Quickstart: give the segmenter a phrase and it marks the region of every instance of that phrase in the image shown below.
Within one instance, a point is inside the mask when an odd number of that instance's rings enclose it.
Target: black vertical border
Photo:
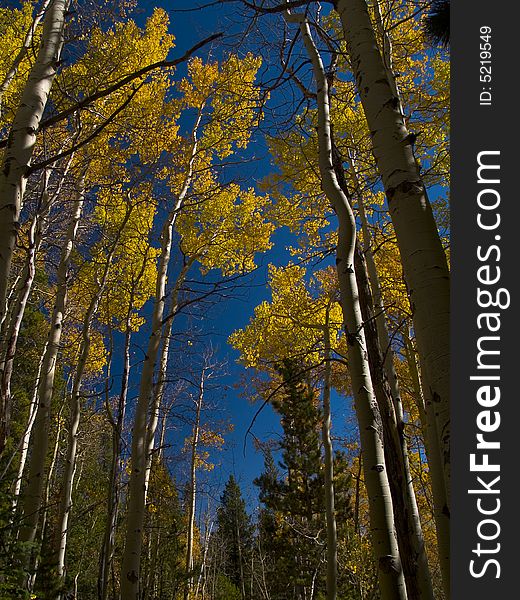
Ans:
[[[517,113],[520,109],[518,46],[520,39],[520,10],[518,2],[470,0],[451,0],[451,256],[452,278],[451,389],[452,439],[451,453],[452,473],[451,547],[452,553],[452,600],[496,600],[520,598],[520,593],[516,578],[520,571],[518,558],[520,537],[520,481],[518,477],[520,422],[520,351],[517,338],[520,333],[517,296],[515,290],[520,274],[520,130]],[[500,410],[500,429],[489,437],[501,442],[501,450],[489,451],[490,461],[499,460],[501,467],[499,484],[501,509],[494,517],[500,524],[502,532],[494,542],[478,540],[477,529],[479,521],[486,518],[477,511],[477,495],[468,494],[468,490],[476,488],[477,473],[470,473],[470,454],[476,452],[477,414],[481,409],[476,400],[477,385],[469,376],[477,374],[476,362],[478,337],[477,270],[482,263],[477,260],[477,246],[486,247],[493,243],[500,245],[500,262],[496,263],[494,253],[488,263],[501,266],[501,281],[496,287],[505,287],[511,292],[511,304],[507,310],[495,309],[501,313],[500,346],[501,400],[496,410]],[[490,232],[480,230],[477,224],[477,196],[482,187],[477,184],[477,156],[480,151],[500,150],[500,185],[494,187],[500,192],[501,202],[499,208],[501,223],[497,230]],[[480,82],[480,27],[491,26],[492,60],[492,83]],[[490,565],[482,577],[476,578],[469,573],[471,559],[478,559],[476,570],[482,569],[486,557],[478,558],[473,551],[479,542],[488,549],[500,542],[500,551],[486,556],[500,562],[500,577],[496,578],[497,568]],[[491,87],[492,106],[480,106],[479,97],[484,87]],[[488,481],[491,474],[482,474]],[[493,240],[498,233],[500,241]],[[492,494],[481,497],[491,499]]]

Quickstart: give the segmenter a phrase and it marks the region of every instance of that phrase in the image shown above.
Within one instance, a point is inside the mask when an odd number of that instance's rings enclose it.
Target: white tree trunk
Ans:
[[[159,416],[165,388],[167,375],[167,369],[170,353],[171,332],[173,324],[178,308],[178,296],[189,270],[195,261],[195,257],[191,257],[186,262],[180,272],[171,293],[170,314],[163,321],[163,327],[161,335],[161,350],[158,369],[157,381],[154,387],[147,430],[146,454],[145,491],[145,504],[146,502],[150,474],[152,466],[152,460],[155,443],[155,436],[159,420]]]
[[[323,190],[335,209],[339,224],[336,262],[340,287],[340,294],[348,345],[348,362],[356,411],[359,425],[366,487],[368,493],[373,552],[377,568],[382,600],[406,599],[406,589],[399,554],[393,518],[392,502],[385,463],[380,417],[371,382],[356,280],[354,270],[354,254],[356,242],[356,230],[355,219],[348,201],[338,183],[333,166],[330,122],[328,85],[323,64],[312,38],[309,25],[302,15],[289,15],[290,20],[298,22],[306,48],[312,63],[317,86],[319,162]]]
[[[45,0],[42,5],[39,11],[34,18],[29,29],[26,34],[23,44],[18,53],[14,58],[13,63],[0,84],[0,116],[2,113],[2,102],[4,94],[9,88],[18,71],[19,66],[27,54],[33,43],[34,34],[42,19],[49,4],[50,0]]]
[[[112,461],[109,485],[107,519],[100,560],[100,568],[98,586],[101,600],[106,600],[108,596],[108,580],[114,554],[117,519],[120,497],[120,485],[122,438],[128,391],[130,371],[130,343],[131,339],[130,316],[129,310],[126,325],[124,348],[124,364],[116,420],[112,422]]]
[[[26,175],[33,153],[41,120],[55,75],[62,48],[65,14],[70,0],[52,0],[45,14],[42,38],[36,60],[31,70],[9,133],[0,173],[0,322],[2,321],[6,308],[5,303],[12,258],[19,227],[19,217],[26,185]]]
[[[331,436],[332,423],[331,414],[331,376],[332,372],[331,357],[330,326],[329,318],[330,306],[330,301],[326,309],[326,318],[323,331],[324,335],[324,367],[323,414],[322,437],[324,449],[324,489],[326,513],[327,539],[327,600],[336,600],[337,596],[337,535],[335,505],[334,476],[334,457]]]
[[[450,447],[449,380],[449,273],[446,260],[424,184],[421,179],[413,153],[413,141],[403,121],[398,99],[395,95],[379,51],[365,0],[337,0],[336,9],[340,16],[352,68],[371,135],[374,154],[383,182],[402,260],[404,275],[407,284],[419,352],[424,361],[435,410],[440,445],[443,455],[443,468],[449,507],[450,471],[449,453]]]
[[[192,180],[194,162],[197,150],[197,131],[203,114],[201,109],[193,130],[193,143],[184,184],[171,211],[164,224],[161,237],[161,253],[159,259],[154,308],[152,316],[151,333],[141,375],[139,394],[135,412],[132,436],[131,464],[132,468],[130,476],[127,527],[121,570],[121,600],[139,600],[139,585],[142,539],[142,530],[144,523],[149,432],[148,416],[153,388],[153,378],[159,352],[164,313],[168,270],[170,259],[173,235],[173,228],[178,214],[181,209]]]
[[[399,386],[394,366],[394,357],[387,328],[382,293],[371,246],[371,238],[354,161],[349,157],[362,225],[364,241],[364,251],[358,248],[355,263],[372,379],[382,418],[385,434],[385,454],[389,468],[390,484],[394,505],[394,511],[400,552],[409,598],[421,598],[425,600],[433,600],[433,589],[417,502],[410,469],[406,439],[404,418]],[[339,185],[346,186],[345,180],[341,176]],[[336,168],[340,169],[341,165],[337,163]]]
[[[42,241],[45,224],[45,219],[50,208],[48,193],[43,189],[41,207],[33,218],[28,233],[28,253],[22,274],[14,296],[14,304],[11,313],[11,319],[5,319],[2,329],[2,338],[5,332],[6,341],[5,350],[2,344],[3,355],[0,366],[0,456],[4,450],[6,441],[10,433],[11,387],[11,381],[19,334],[26,306],[30,296],[36,272],[36,257]],[[43,185],[46,186],[46,178]]]
[[[58,579],[63,579],[65,572],[65,558],[68,536],[68,523],[72,507],[73,488],[76,466],[79,427],[81,415],[81,386],[90,350],[91,338],[90,328],[94,317],[97,311],[106,286],[114,255],[122,232],[132,212],[132,206],[128,205],[126,214],[108,253],[105,260],[105,264],[101,278],[98,283],[98,287],[90,302],[89,306],[84,316],[78,362],[76,366],[70,398],[70,416],[65,466],[63,477],[63,483],[58,521],[57,573]]]
[[[197,485],[196,478],[197,458],[197,454],[200,431],[200,424],[201,414],[204,397],[205,369],[202,370],[199,386],[199,391],[198,396],[195,402],[195,420],[192,432],[191,459],[190,464],[190,490],[188,510],[187,544],[186,557],[186,581],[184,593],[184,600],[188,600],[193,584],[193,546]]]
[[[59,351],[62,332],[62,324],[67,302],[67,278],[71,255],[75,242],[84,202],[83,189],[78,192],[72,211],[71,220],[62,249],[57,273],[56,292],[55,302],[51,319],[47,344],[38,389],[38,406],[33,428],[32,443],[32,450],[26,490],[23,494],[23,520],[20,532],[20,540],[24,542],[34,542],[40,514],[45,478],[45,466],[49,442],[49,432],[52,400],[57,357]]]
[[[46,480],[42,503],[41,512],[40,543],[45,539],[48,520],[49,506],[49,501],[51,490],[53,486],[53,479],[55,472],[55,467],[61,440],[61,434],[63,426],[61,416],[64,406],[64,402],[60,408],[57,415],[57,425],[56,436],[52,455],[48,470],[47,480]],[[41,557],[40,553],[32,553],[31,562],[29,566],[27,580],[25,583],[30,593],[34,587]],[[68,390],[68,381],[65,389]]]
[[[41,376],[42,368],[47,346],[46,344],[40,359],[33,394],[30,405],[27,425],[21,440],[20,449],[20,459],[17,474],[13,491],[12,509],[15,513],[20,494],[23,477],[29,448],[29,444],[38,406],[38,389]]]

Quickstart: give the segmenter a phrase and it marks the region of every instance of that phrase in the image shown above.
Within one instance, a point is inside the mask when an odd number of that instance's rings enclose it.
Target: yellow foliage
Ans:
[[[284,358],[298,358],[308,364],[319,364],[323,358],[324,330],[328,312],[330,338],[332,348],[344,352],[344,340],[341,333],[342,325],[342,314],[340,306],[336,299],[337,291],[335,278],[331,276],[330,271],[321,271],[307,281],[307,273],[303,266],[290,264],[285,267],[269,266],[269,285],[272,297],[271,302],[265,301],[255,308],[254,316],[244,329],[235,331],[229,338],[229,343],[241,353],[241,362],[247,367],[268,368]]]
[[[35,3],[25,0],[20,9],[6,8],[0,8],[0,83],[4,81],[6,76],[13,66],[13,62],[22,48],[26,35],[33,23],[33,11]],[[18,67],[16,75],[1,99],[0,104],[0,130],[11,122],[19,102],[21,93],[25,85],[31,64],[32,50],[23,59]],[[35,30],[32,44],[37,49],[41,32],[41,26]]]
[[[201,201],[186,205],[177,221],[176,228],[181,236],[181,248],[186,255],[197,258],[203,274],[212,269],[220,269],[224,275],[252,271],[255,266],[255,254],[269,249],[272,245],[270,238],[275,226],[265,218],[265,209],[269,203],[269,197],[259,196],[252,189],[241,190],[237,183],[219,187],[215,181],[215,187],[207,189]]]
[[[86,377],[94,377],[100,375],[107,362],[107,353],[104,338],[101,332],[92,328],[89,333],[90,337],[90,343],[89,352],[84,372]],[[79,327],[67,327],[63,329],[62,342],[63,346],[62,353],[62,361],[72,369],[77,365],[82,337]]]

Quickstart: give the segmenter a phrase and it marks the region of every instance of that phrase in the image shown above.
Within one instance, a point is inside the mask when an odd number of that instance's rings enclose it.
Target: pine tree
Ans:
[[[247,591],[249,587],[247,581],[251,576],[248,569],[249,559],[253,545],[253,527],[249,516],[246,511],[246,506],[241,494],[241,490],[233,475],[230,475],[220,500],[221,504],[217,512],[217,541],[223,546],[224,560],[222,567],[223,572],[229,580],[240,592],[242,600],[248,597]]]
[[[260,500],[264,506],[260,513],[258,546],[267,554],[267,567],[271,574],[266,577],[271,586],[270,593],[272,598],[278,600],[292,599],[297,600],[324,595],[326,591],[325,520],[324,470],[320,437],[322,420],[317,392],[306,381],[300,365],[294,361],[286,360],[277,366],[283,385],[280,393],[272,402],[274,408],[280,414],[283,433],[279,446],[281,458],[277,465],[271,450],[267,448],[264,455],[265,466],[264,473],[253,482],[260,488]],[[347,461],[342,454],[336,453],[334,460],[336,512],[339,538],[347,541],[352,515],[350,496],[350,479]],[[340,579],[339,597],[354,598],[356,593],[347,579]]]

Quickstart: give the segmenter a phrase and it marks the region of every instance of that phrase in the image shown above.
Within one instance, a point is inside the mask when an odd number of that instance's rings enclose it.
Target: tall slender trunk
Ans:
[[[31,70],[10,130],[0,172],[0,320],[2,322],[6,308],[5,303],[13,253],[18,232],[20,212],[26,185],[27,173],[33,153],[41,120],[56,72],[63,44],[63,36],[66,11],[70,0],[53,0],[45,12],[42,38],[35,62]]]
[[[174,286],[171,292],[170,311],[169,315],[164,319],[161,337],[161,351],[160,355],[157,380],[153,390],[149,419],[147,427],[146,454],[145,489],[145,504],[147,496],[149,480],[152,466],[152,461],[155,442],[155,436],[159,420],[160,410],[166,384],[168,362],[170,355],[171,332],[173,324],[178,308],[178,299],[181,288],[190,269],[194,262],[196,257],[191,257],[186,261],[177,278]]]
[[[436,427],[431,400],[424,398],[423,390],[429,390],[428,386],[423,386],[421,382],[423,375],[419,373],[416,354],[409,336],[405,332],[404,336],[407,363],[412,377],[412,383],[421,421],[421,427],[424,437],[424,443],[429,469],[433,500],[433,509],[437,538],[437,546],[444,593],[446,598],[450,598],[451,567],[450,562],[450,515],[447,505],[446,492],[442,475],[442,468],[438,468],[442,461],[435,427]]]
[[[158,561],[160,553],[161,535],[162,531],[160,527],[154,527],[154,523],[156,516],[154,512],[150,516],[150,538],[149,542],[151,549],[151,556],[146,578],[146,583],[144,591],[143,600],[147,600],[155,597],[158,588],[160,567]],[[163,411],[161,419],[160,431],[155,463],[159,465],[163,463],[167,420],[170,412],[175,402],[175,396],[170,403]],[[148,480],[147,482],[147,491],[148,489]]]
[[[130,474],[127,527],[121,570],[121,598],[125,600],[139,600],[139,585],[141,552],[146,496],[146,478],[148,454],[147,449],[149,436],[148,417],[153,386],[153,378],[160,345],[166,294],[167,274],[170,260],[174,225],[178,214],[181,209],[192,180],[194,162],[197,151],[197,132],[202,116],[202,107],[193,130],[193,143],[185,180],[177,199],[164,224],[161,237],[161,251],[159,259],[154,308],[152,316],[151,333],[141,375],[139,394],[134,419],[131,456],[132,470]]]
[[[402,260],[404,275],[408,290],[419,352],[423,358],[433,402],[443,460],[443,468],[449,508],[450,485],[449,344],[449,273],[446,260],[424,184],[420,176],[413,152],[413,138],[406,129],[397,98],[380,54],[365,0],[336,0],[336,9],[342,21],[344,35],[353,71],[371,136],[374,155],[384,186]]]
[[[399,548],[407,589],[408,599],[413,600],[433,600],[433,589],[424,542],[408,460],[406,442],[404,436],[404,423],[397,418],[392,395],[388,382],[374,318],[374,313],[368,279],[361,251],[358,246],[356,250],[355,266],[364,325],[364,329],[372,380],[382,419],[386,464],[388,469]]]
[[[326,308],[326,317],[323,330],[324,336],[324,357],[325,365],[323,397],[323,414],[322,437],[324,449],[324,489],[326,513],[327,541],[327,600],[336,600],[337,594],[337,536],[335,506],[334,477],[334,459],[331,432],[332,425],[331,418],[331,352],[330,329],[330,301]]]
[[[195,421],[192,432],[191,457],[190,466],[190,487],[188,511],[187,543],[186,556],[186,582],[184,592],[184,600],[188,600],[193,584],[193,546],[196,500],[196,477],[197,455],[198,446],[200,431],[200,424],[201,414],[204,396],[205,370],[203,368],[199,385],[199,392],[196,401]]]
[[[202,598],[204,598],[206,574],[208,557],[209,546],[212,533],[213,525],[213,520],[208,525],[208,521],[206,518],[205,522],[204,545],[201,568],[199,574],[195,591],[195,598],[199,598],[199,591],[203,592],[202,593]],[[253,597],[251,594],[251,598]],[[208,514],[209,517],[209,511]]]
[[[108,253],[102,275],[98,283],[98,287],[91,300],[83,320],[82,335],[79,352],[79,356],[75,371],[70,399],[70,412],[67,449],[58,522],[57,569],[57,577],[62,580],[65,574],[65,558],[68,536],[68,523],[72,507],[72,499],[77,457],[79,427],[81,415],[81,386],[90,350],[91,340],[91,325],[106,287],[114,255],[122,232],[132,212],[132,208],[130,204],[127,208],[125,216]]]
[[[404,429],[403,412],[398,383],[393,364],[393,354],[387,330],[381,291],[372,253],[368,252],[367,261],[358,242],[354,259],[355,270],[372,381],[383,424],[385,455],[387,465],[400,553],[409,599],[433,600],[433,590],[420,519],[411,475]],[[333,142],[333,161],[339,185],[348,198],[348,191],[341,158]],[[358,192],[358,201],[366,246],[370,247],[370,238],[362,201]],[[367,263],[370,259],[373,277],[371,289]],[[377,305],[373,302],[372,289],[377,291]],[[359,188],[354,172],[355,186],[359,193]],[[392,380],[392,387],[389,382],[389,373]]]
[[[56,437],[47,476],[43,498],[41,511],[40,544],[46,539],[46,534],[48,521],[49,507],[49,501],[55,473],[55,469],[58,453],[60,446],[61,436],[63,425],[61,416],[65,403],[66,398],[64,398],[57,415],[57,424]],[[43,558],[41,552],[32,556],[32,562],[28,570],[29,574],[26,584],[29,592],[33,591],[40,563]],[[68,387],[68,382],[65,391],[65,397]]]
[[[0,116],[2,113],[2,102],[4,94],[9,88],[18,71],[19,66],[26,56],[33,43],[34,34],[42,19],[49,4],[50,0],[45,0],[42,5],[39,11],[35,16],[31,25],[25,36],[22,46],[14,59],[10,68],[7,72],[0,84]]]
[[[351,172],[354,180],[354,185],[358,199],[358,204],[364,237],[364,250],[368,272],[374,299],[374,307],[376,315],[376,321],[380,345],[385,357],[384,364],[392,394],[398,422],[403,423],[403,410],[397,378],[394,367],[394,361],[393,352],[390,344],[385,315],[385,309],[381,289],[371,245],[371,238],[368,227],[368,221],[365,213],[359,181],[356,170],[354,157],[350,155]],[[441,565],[441,570],[446,598],[450,598],[449,525],[449,517],[446,513],[447,504],[444,481],[440,482],[439,479],[444,479],[444,466],[438,453],[440,441],[431,439],[432,433],[436,436],[437,432],[436,418],[433,409],[428,417],[422,407],[419,399],[418,404],[420,412],[422,412],[421,421],[425,440],[430,439],[429,445],[436,446],[436,456],[429,465],[430,475],[435,478],[437,487],[445,492],[434,494],[434,513],[438,515],[444,511],[438,527],[436,518],[437,537],[443,537],[442,541],[438,539],[439,556]],[[380,0],[375,0],[374,5],[377,29],[382,41],[382,58],[392,92],[394,96],[398,101],[398,108],[405,126],[406,122],[400,98],[400,93],[393,67],[393,49],[391,35],[385,28],[380,4]],[[417,380],[416,391],[420,389],[417,367],[414,356],[412,365],[408,359],[412,377]],[[408,465],[407,455],[404,450],[405,461]],[[418,509],[415,519],[419,522]],[[420,391],[418,398],[422,397]]]
[[[348,201],[338,183],[333,167],[328,86],[323,64],[313,40],[308,23],[302,15],[288,15],[290,19],[299,23],[302,36],[312,64],[317,85],[319,166],[323,190],[335,209],[339,224],[336,262],[340,287],[340,294],[348,345],[348,359],[355,405],[360,432],[365,480],[369,499],[370,520],[372,537],[372,546],[377,567],[382,599],[406,599],[406,591],[394,526],[392,504],[385,461],[381,427],[381,420],[371,382],[356,279],[354,271],[354,254],[356,242],[356,230],[355,219]]]
[[[70,222],[60,256],[60,261],[57,272],[56,295],[53,311],[51,318],[46,350],[44,356],[41,375],[38,387],[38,407],[33,427],[32,442],[32,450],[27,485],[22,498],[23,520],[19,538],[24,542],[34,542],[38,524],[42,502],[42,497],[45,481],[45,465],[48,451],[51,410],[51,405],[54,389],[54,382],[57,358],[60,346],[63,319],[67,302],[67,285],[68,271],[72,252],[76,239],[78,227],[84,203],[84,192],[82,187],[78,192],[74,203]]]
[[[2,344],[0,366],[0,414],[4,417],[0,424],[0,456],[5,446],[5,442],[9,434],[11,398],[11,380],[20,330],[26,308],[32,289],[36,273],[36,258],[44,238],[47,226],[47,218],[50,211],[60,193],[73,158],[72,155],[66,165],[57,187],[51,195],[48,190],[49,180],[49,172],[45,171],[41,184],[41,193],[37,209],[28,231],[28,244],[27,257],[19,278],[10,295],[11,302],[3,322],[0,326],[0,340],[6,344]]]
[[[42,241],[44,222],[48,209],[48,193],[44,190],[42,196],[42,207],[33,218],[28,233],[28,246],[27,257],[18,289],[16,294],[10,322],[6,319],[4,322],[6,335],[6,344],[5,353],[2,357],[0,369],[0,455],[2,454],[8,437],[10,433],[11,389],[11,381],[19,334],[25,310],[32,288],[36,272],[36,256]]]
[[[43,363],[47,346],[46,344],[40,359],[35,384],[29,410],[27,426],[21,439],[20,450],[20,458],[13,493],[12,507],[13,513],[16,511],[22,483],[29,447],[30,439],[37,411],[38,403],[38,389],[42,371]]]
[[[109,486],[107,518],[100,559],[100,569],[98,583],[99,599],[104,600],[108,599],[109,575],[114,555],[116,528],[120,497],[121,458],[123,438],[122,439],[128,391],[130,371],[130,344],[131,338],[130,309],[127,315],[123,355],[124,359],[120,393],[119,395],[116,420],[112,420],[112,457]]]
[[[172,210],[163,228],[154,308],[152,318],[152,329],[142,370],[138,400],[135,412],[132,436],[131,464],[132,468],[129,483],[129,494],[126,538],[122,564],[121,583],[121,599],[139,600],[139,576],[146,493],[146,484],[148,413],[153,384],[153,376],[160,343],[165,300],[167,272],[170,258],[174,217],[176,213]]]
[[[121,457],[123,446],[123,430],[125,417],[130,375],[130,362],[131,320],[136,290],[144,275],[148,258],[146,254],[143,258],[141,267],[134,281],[132,281],[126,317],[124,348],[123,352],[124,363],[117,409],[117,416],[115,420],[112,415],[107,400],[107,408],[112,426],[112,457],[108,504],[107,518],[100,559],[100,567],[98,579],[98,595],[101,600],[106,600],[108,596],[109,573],[111,572],[115,548],[115,539],[120,499]]]

